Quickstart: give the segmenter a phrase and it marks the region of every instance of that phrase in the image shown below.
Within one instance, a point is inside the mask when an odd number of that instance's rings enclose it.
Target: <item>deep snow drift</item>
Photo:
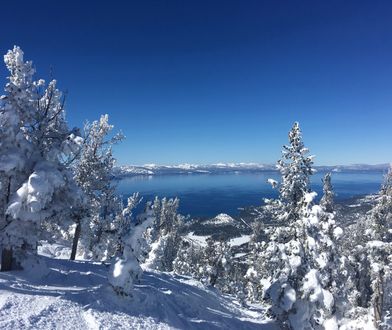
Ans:
[[[214,290],[206,288],[198,282],[186,277],[164,273],[145,271],[140,284],[135,285],[133,298],[117,296],[107,282],[108,266],[88,261],[69,261],[41,256],[41,265],[28,271],[0,273],[0,329],[164,329],[168,328],[197,329],[277,329],[273,322],[266,318],[261,309],[244,309],[230,297],[225,297]]]

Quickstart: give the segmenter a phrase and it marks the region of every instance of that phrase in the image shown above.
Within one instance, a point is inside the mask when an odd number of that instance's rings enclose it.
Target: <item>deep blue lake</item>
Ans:
[[[266,182],[269,177],[279,181],[279,174],[275,172],[265,172],[261,173],[248,173],[206,174],[172,175],[142,176],[125,178],[118,181],[118,190],[125,198],[135,192],[139,192],[145,201],[152,200],[154,196],[165,197],[180,197],[180,212],[185,215],[208,217],[221,213],[226,213],[232,215],[238,214],[238,208],[251,205],[260,205],[263,199],[277,196],[276,191]],[[345,173],[347,172],[332,173],[332,179],[337,201],[361,195],[370,194],[378,192],[385,173],[373,171],[365,171]],[[325,173],[316,173],[312,178],[312,188],[322,197],[322,184],[321,179]]]

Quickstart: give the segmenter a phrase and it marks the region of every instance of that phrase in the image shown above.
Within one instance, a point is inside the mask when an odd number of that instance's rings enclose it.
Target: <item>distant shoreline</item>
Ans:
[[[196,165],[187,164],[173,165],[156,165],[152,164],[146,165],[126,165],[115,167],[113,173],[114,178],[119,179],[128,177],[143,176],[174,175],[203,175],[226,174],[266,173],[271,172],[277,172],[276,166],[267,164],[243,163],[234,164],[233,162],[228,164]],[[390,165],[388,164],[369,165],[365,164],[357,164],[353,165],[319,166],[315,166],[314,169],[318,172],[347,173],[385,172],[386,173]]]

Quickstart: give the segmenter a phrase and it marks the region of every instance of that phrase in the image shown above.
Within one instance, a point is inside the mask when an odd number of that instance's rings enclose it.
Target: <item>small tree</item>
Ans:
[[[228,279],[224,277],[227,275],[231,265],[231,254],[230,247],[227,242],[221,241],[216,244],[210,237],[207,241],[207,245],[204,251],[203,256],[203,269],[202,280],[207,284],[213,287],[217,286],[222,289],[225,286],[224,283]]]
[[[331,173],[326,173],[323,179],[322,178],[323,186],[323,195],[320,201],[320,205],[324,210],[325,212],[332,213],[334,209],[334,194],[332,185],[331,180]]]
[[[179,198],[171,199],[162,198],[162,200],[156,198],[152,207],[155,219],[152,227],[148,234],[149,236],[148,240],[151,247],[146,263],[147,267],[163,271],[173,271],[173,263],[176,257],[180,245],[179,243],[180,239],[179,232],[182,226],[184,217],[177,213],[179,205]]]
[[[180,246],[177,252],[176,258],[173,262],[173,269],[175,273],[182,275],[186,275],[191,276],[197,279],[201,278],[200,277],[199,269],[203,261],[202,258],[202,253],[201,248],[195,246],[193,242],[190,242],[182,238]]]
[[[301,212],[305,206],[304,197],[310,190],[310,177],[313,173],[312,165],[313,163],[313,156],[308,156],[309,150],[304,145],[302,138],[302,134],[298,122],[295,122],[289,133],[289,145],[283,146],[282,157],[277,163],[277,167],[281,174],[281,183],[278,185],[275,181],[273,185],[279,188],[279,200],[266,200],[269,207],[275,218],[288,223],[294,222],[301,217]]]
[[[150,213],[144,214],[147,216],[139,217],[137,222],[133,217],[133,211],[140,201],[138,194],[135,194],[128,198],[128,204],[122,213],[122,223],[119,240],[120,245],[115,258],[110,268],[108,279],[116,293],[122,295],[131,296],[134,283],[139,280],[142,274],[142,269],[140,266],[140,261],[138,257],[141,251],[141,245],[143,241],[143,233],[153,224],[154,216]]]
[[[86,195],[86,203],[81,207],[88,216],[84,217],[80,217],[81,211],[75,213],[74,222],[76,223],[76,227],[72,250],[73,252],[71,259],[75,257],[78,243],[80,237],[82,238],[83,246],[87,253],[92,253],[92,257],[96,260],[101,260],[112,256],[115,251],[114,243],[119,219],[122,209],[122,203],[116,193],[112,180],[112,173],[115,160],[112,154],[112,146],[123,139],[123,134],[117,134],[110,138],[108,136],[113,128],[109,123],[109,119],[108,115],[102,115],[99,121],[95,121],[91,124],[87,123],[84,130],[84,141],[81,153],[80,158],[74,167],[76,181]]]

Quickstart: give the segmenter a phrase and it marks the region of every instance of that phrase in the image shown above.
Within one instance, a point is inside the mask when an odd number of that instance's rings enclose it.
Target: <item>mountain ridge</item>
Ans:
[[[142,165],[123,165],[114,167],[113,175],[118,178],[130,176],[158,175],[173,174],[210,174],[233,173],[245,173],[260,172],[277,171],[275,164],[251,163],[227,163],[205,164],[188,164],[188,163],[173,165],[146,164]],[[316,171],[344,172],[353,171],[385,171],[389,168],[390,164],[386,163],[373,165],[367,164],[335,165],[323,165],[314,167]]]

